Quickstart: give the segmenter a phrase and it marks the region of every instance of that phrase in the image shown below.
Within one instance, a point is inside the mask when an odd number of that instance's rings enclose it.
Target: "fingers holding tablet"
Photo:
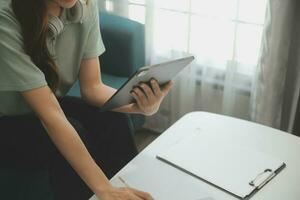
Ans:
[[[152,89],[148,84],[142,83],[141,82],[140,86],[142,89],[144,93],[147,98],[148,101],[151,102],[155,101],[155,96]]]
[[[144,92],[138,87],[134,87],[131,92],[131,93],[137,102],[139,102],[141,106],[143,106],[147,105],[147,98]]]
[[[160,87],[157,81],[153,78],[152,78],[150,82],[151,86],[155,96],[157,97],[161,97],[163,95]]]
[[[159,85],[157,81],[153,79],[152,78],[149,85],[145,83],[139,83],[139,85],[134,87],[130,92],[132,96],[135,100],[140,112],[144,114],[149,116],[152,115],[157,112],[163,99],[170,90],[172,86],[173,82],[171,81],[161,87]]]
[[[164,95],[165,96],[166,96],[173,86],[173,81],[169,81],[166,85],[164,85],[161,89]]]
[[[173,85],[173,81],[172,80],[161,86],[158,84],[157,79],[156,81],[153,77],[150,82],[151,84],[151,86],[155,95],[155,96],[162,97],[166,96],[171,89]]]

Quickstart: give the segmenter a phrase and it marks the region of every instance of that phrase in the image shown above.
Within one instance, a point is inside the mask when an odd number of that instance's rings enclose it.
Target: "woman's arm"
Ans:
[[[100,64],[98,58],[89,59],[83,60],[81,65],[79,78],[80,80],[80,84],[81,94],[82,98],[90,104],[100,107],[116,92],[116,89],[110,87],[102,83],[101,77]],[[151,115],[157,112],[161,103],[164,98],[168,93],[172,86],[172,82],[170,82],[161,89],[156,81],[152,80],[151,83],[151,88],[145,84],[141,84],[140,87],[134,88],[131,94],[136,101],[136,102],[113,110],[113,111],[127,113],[137,113],[147,115]]]
[[[58,102],[55,96],[47,86],[21,93],[22,95],[37,115],[41,121],[51,139],[57,148],[78,174],[85,182],[95,194],[103,200],[135,199],[145,199],[149,200],[152,199],[150,195],[139,191],[128,189],[114,189],[102,171],[93,160],[77,133],[67,119]]]
[[[107,189],[111,186],[108,180],[101,170],[93,160],[81,140],[76,131],[69,122],[63,112],[56,98],[52,92],[48,87],[44,87],[32,90],[21,93],[25,99],[29,104],[38,116],[53,142],[66,159],[80,176],[87,184],[93,191],[98,192]]]
[[[89,59],[83,60],[81,64],[79,77],[81,94],[82,98],[89,103],[95,106],[100,107],[114,94],[117,90],[104,84],[103,84],[100,73],[100,64],[98,58],[91,58],[93,59]]]

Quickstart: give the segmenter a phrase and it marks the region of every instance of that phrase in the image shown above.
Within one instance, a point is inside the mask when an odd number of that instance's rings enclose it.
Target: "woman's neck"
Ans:
[[[48,8],[48,13],[51,15],[56,16],[60,16],[61,10],[62,10],[59,4],[58,4],[54,1],[48,1],[47,10]]]

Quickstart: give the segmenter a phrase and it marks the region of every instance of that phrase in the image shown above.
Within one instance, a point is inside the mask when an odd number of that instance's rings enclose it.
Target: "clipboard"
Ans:
[[[284,162],[265,153],[248,147],[240,146],[237,144],[232,144],[226,143],[226,140],[220,140],[213,134],[206,133],[206,134],[193,133],[191,136],[180,141],[164,151],[158,154],[157,158],[164,162],[185,172],[228,193],[240,199],[249,199],[257,192],[269,182],[287,166]]]

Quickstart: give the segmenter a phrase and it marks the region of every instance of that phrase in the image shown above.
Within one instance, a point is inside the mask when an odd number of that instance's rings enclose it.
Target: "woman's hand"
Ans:
[[[150,83],[151,87],[144,83],[142,83],[137,87],[134,88],[131,92],[131,94],[136,101],[135,107],[136,106],[138,111],[143,114],[147,116],[150,116],[156,113],[158,110],[162,101],[166,95],[167,95],[171,88],[173,84],[172,80],[169,82],[161,88],[160,87],[158,83],[155,79],[151,79]]]
[[[130,188],[111,188],[111,189],[101,192],[101,194],[97,195],[100,200],[154,200],[151,196],[150,194]]]

